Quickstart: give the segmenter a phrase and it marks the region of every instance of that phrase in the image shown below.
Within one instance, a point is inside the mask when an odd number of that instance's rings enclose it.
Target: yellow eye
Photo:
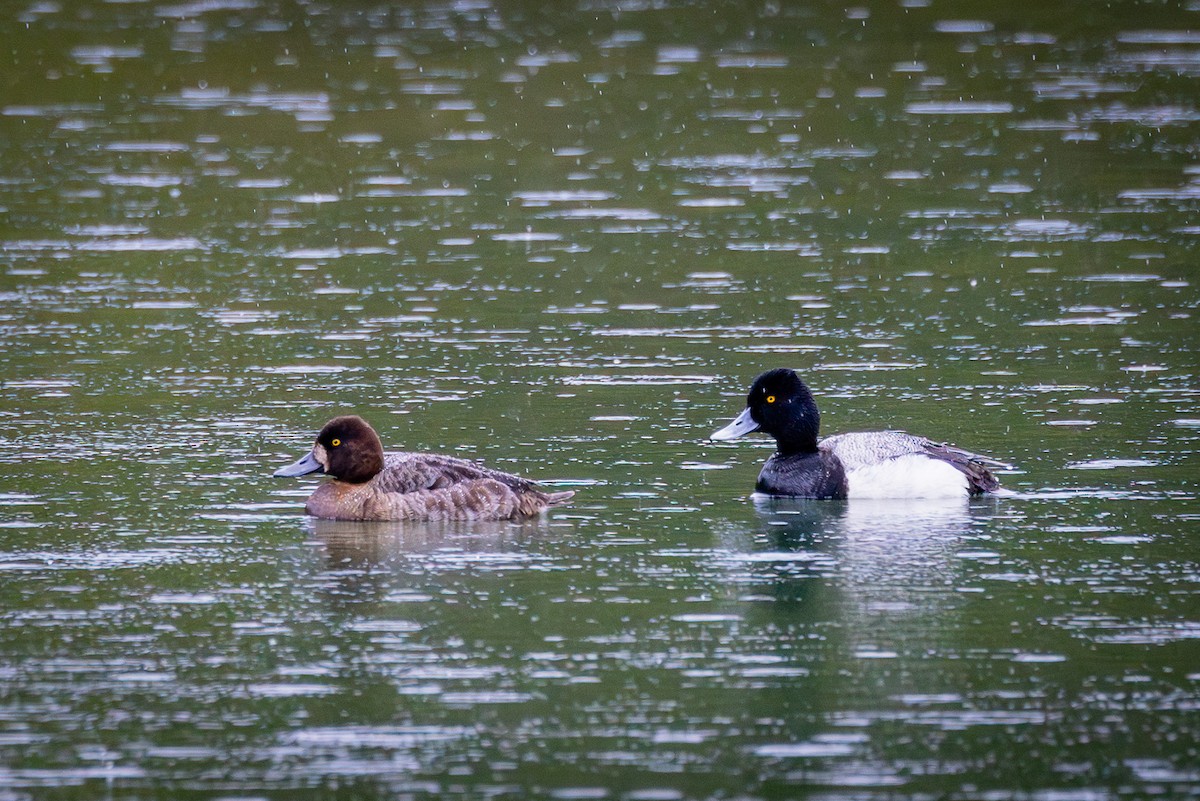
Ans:
[[[331,441],[331,446],[336,447],[340,446],[341,442],[341,440],[336,438]]]
[[[776,401],[776,397],[773,395],[769,395],[766,399],[767,403],[773,403]]]

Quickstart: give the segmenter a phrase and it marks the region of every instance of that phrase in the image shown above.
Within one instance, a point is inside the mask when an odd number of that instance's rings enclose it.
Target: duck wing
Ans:
[[[1006,463],[944,443],[937,443],[926,441],[925,451],[932,457],[947,462],[966,475],[971,493],[992,492],[1000,488],[1000,483],[991,470],[1002,469],[1011,467]]]
[[[391,453],[386,455],[384,469],[373,479],[380,491],[404,494],[421,491],[445,489],[460,484],[487,479],[495,481],[519,493],[534,490],[534,484],[528,480],[463,459],[439,454],[417,453]]]
[[[907,455],[918,454],[949,463],[967,477],[971,494],[994,491],[1001,486],[991,471],[1010,467],[1006,463],[944,443],[934,442],[926,438],[895,431],[882,431],[834,435],[821,441],[819,447],[836,455],[848,473]]]

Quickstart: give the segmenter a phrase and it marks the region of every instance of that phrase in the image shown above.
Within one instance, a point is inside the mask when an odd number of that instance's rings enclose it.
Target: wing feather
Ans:
[[[386,492],[408,493],[429,490],[445,489],[459,484],[486,479],[496,481],[518,492],[524,492],[534,488],[532,482],[464,459],[437,454],[402,452],[386,454],[384,470],[374,479],[380,490]]]
[[[834,435],[821,441],[820,447],[835,454],[842,462],[848,472],[869,467],[910,454],[920,454],[949,463],[967,477],[972,493],[994,491],[1001,485],[991,471],[1010,467],[1003,462],[944,443],[936,443],[926,438],[895,431],[882,431]]]

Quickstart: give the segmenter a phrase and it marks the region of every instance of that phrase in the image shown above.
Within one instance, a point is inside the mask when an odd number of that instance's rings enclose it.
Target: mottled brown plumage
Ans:
[[[543,492],[528,480],[455,457],[409,452],[385,454],[378,435],[365,420],[355,415],[331,419],[322,429],[310,453],[296,463],[275,472],[276,476],[296,476],[320,470],[333,477],[315,490],[306,503],[306,513],[319,518],[343,520],[488,520],[515,519],[537,515],[550,506],[564,503],[574,495],[573,491]]]

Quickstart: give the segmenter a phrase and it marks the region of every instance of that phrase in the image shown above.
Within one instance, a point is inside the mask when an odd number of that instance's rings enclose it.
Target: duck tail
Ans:
[[[576,494],[575,491],[568,490],[566,491],[552,492],[544,493],[546,501],[548,506],[558,506],[566,503]]]
[[[517,519],[537,516],[550,507],[567,503],[574,495],[575,491],[548,492],[535,489],[518,494],[514,499],[515,503],[512,509],[510,518]]]

